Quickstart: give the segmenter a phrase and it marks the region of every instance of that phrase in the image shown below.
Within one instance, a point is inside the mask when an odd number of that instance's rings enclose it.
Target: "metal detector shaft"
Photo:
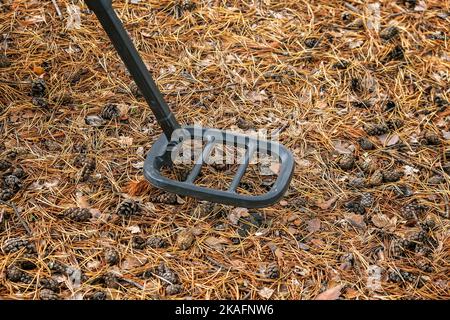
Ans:
[[[164,100],[161,93],[138,53],[122,23],[116,14],[112,6],[112,0],[84,0],[88,7],[94,12],[110,39],[121,58],[154,114],[166,137],[170,141],[173,131],[179,128],[180,126],[175,117]]]

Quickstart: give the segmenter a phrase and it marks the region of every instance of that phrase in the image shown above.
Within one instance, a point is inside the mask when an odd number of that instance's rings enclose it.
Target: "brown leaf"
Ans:
[[[38,66],[34,66],[33,68],[33,72],[37,75],[39,76],[45,73],[45,71],[42,67]]]
[[[181,249],[182,250],[186,250],[190,248],[193,244],[195,240],[195,237],[191,229],[183,229],[178,235],[176,243],[177,247]]]
[[[356,290],[351,288],[348,288],[345,292],[344,296],[345,296],[346,299],[353,299],[359,297],[360,295],[359,291]]]
[[[319,294],[315,299],[316,300],[335,300],[339,298],[341,293],[342,285],[337,285],[337,286],[330,288]]]
[[[246,92],[246,96],[249,101],[254,102],[261,102],[267,99],[268,98],[266,92],[263,90],[259,92],[255,91]]]
[[[324,210],[328,209],[336,202],[337,198],[338,197],[334,196],[329,199],[329,200],[317,203],[317,206],[322,209]]]
[[[287,206],[288,206],[289,203],[285,200],[281,200],[279,203],[280,205],[284,207]]]
[[[341,140],[334,142],[334,149],[340,154],[352,154],[355,147],[351,144],[347,143],[343,143]]]
[[[396,134],[395,134],[391,136],[387,134],[382,135],[378,136],[378,138],[383,145],[387,146],[391,146],[397,144],[400,139],[398,135]]]
[[[130,181],[123,189],[123,191],[131,196],[139,196],[148,193],[151,189],[152,188],[150,184],[145,180],[140,180],[138,181]]]
[[[236,225],[241,217],[245,217],[249,216],[248,209],[244,208],[237,207],[232,210],[228,216],[228,218],[232,224]]]
[[[77,192],[76,196],[76,200],[78,207],[83,208],[90,208],[90,205],[88,200],[81,192]]]
[[[346,219],[354,226],[360,228],[365,228],[366,226],[363,215],[355,214],[356,213],[345,214]]]
[[[383,214],[377,214],[372,217],[372,221],[375,226],[377,227],[385,230],[391,232],[395,231],[396,227],[397,218],[395,217],[389,219],[389,217]]]
[[[292,227],[288,227],[287,231],[289,231],[287,232],[294,235],[298,233],[298,230],[297,229]]]
[[[89,271],[93,271],[99,269],[100,265],[101,267],[101,262],[98,260],[93,260],[89,261],[86,265],[86,267]]]
[[[132,137],[120,136],[117,140],[121,147],[125,148],[130,147],[133,145],[133,139]]]
[[[134,226],[130,226],[125,229],[131,232],[131,234],[137,234],[141,232],[141,230],[139,226],[137,225],[132,225]]]
[[[310,240],[309,243],[317,247],[321,247],[324,246],[324,242],[320,239],[314,238]]]
[[[272,163],[269,168],[270,168],[271,171],[275,174],[279,174],[281,165],[280,163],[276,162],[277,163]]]
[[[232,266],[238,269],[245,269],[246,267],[246,263],[239,259],[234,259],[236,260],[231,260],[230,262]]]
[[[223,237],[209,237],[205,239],[205,243],[209,246],[218,249],[222,249],[224,245],[229,244],[230,242],[230,240]]]
[[[274,292],[274,290],[266,287],[263,288],[258,291],[258,293],[262,298],[269,299],[272,295]]]
[[[442,134],[444,139],[446,140],[450,140],[450,132],[448,131],[442,130]]]
[[[274,252],[274,256],[275,255],[277,259],[279,264],[282,266],[284,265],[283,256],[283,254],[280,248],[276,248]]]
[[[135,257],[129,256],[123,261],[121,265],[121,269],[128,270],[134,269],[143,265],[146,262],[140,260]]]
[[[307,228],[308,232],[312,233],[317,231],[320,230],[321,224],[320,220],[317,218],[315,218],[308,221],[307,222]]]

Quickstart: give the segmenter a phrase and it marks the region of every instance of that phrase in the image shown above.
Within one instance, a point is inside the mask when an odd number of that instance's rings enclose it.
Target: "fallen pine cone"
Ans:
[[[31,86],[31,95],[34,97],[42,97],[45,95],[47,88],[44,80],[40,78],[33,80]]]
[[[151,202],[167,204],[174,205],[172,204],[177,204],[177,195],[173,193],[168,192],[164,192],[160,194],[152,197],[151,198]]]
[[[140,211],[140,207],[139,203],[131,199],[126,199],[119,205],[117,210],[117,214],[124,217],[129,217],[133,215],[135,215]]]
[[[40,290],[39,296],[41,300],[59,300],[59,296],[53,291],[49,289],[44,289]]]
[[[120,258],[118,251],[113,248],[107,248],[104,253],[106,263],[107,262],[110,266],[115,265],[119,262]]]
[[[171,284],[166,287],[166,294],[170,296],[179,294],[183,291],[183,287],[181,285],[177,284]]]
[[[101,117],[106,120],[112,120],[117,118],[120,117],[120,111],[116,104],[106,104],[102,110],[100,114]]]
[[[355,157],[352,155],[354,154],[346,154],[342,156],[338,163],[339,167],[344,170],[351,170],[353,167],[355,163]]]
[[[40,288],[44,289],[48,289],[55,292],[58,290],[59,290],[60,286],[59,282],[52,278],[48,277],[40,279],[39,284]]]
[[[14,238],[12,238],[5,241],[3,248],[2,248],[5,253],[13,253],[25,248],[26,252],[31,253],[35,253],[36,249],[35,245],[28,240],[26,239]]]
[[[181,231],[178,235],[176,243],[177,247],[181,249],[181,250],[185,250],[189,249],[192,245],[195,239],[193,232],[189,229],[184,229],[186,230]]]
[[[163,248],[167,247],[168,244],[167,241],[160,237],[156,236],[148,239],[147,240],[147,246],[154,249]]]
[[[71,220],[77,222],[86,222],[93,217],[92,216],[90,209],[86,208],[70,208],[66,210],[65,210],[62,215],[63,217]]]
[[[279,278],[280,274],[280,271],[278,265],[274,263],[272,263],[268,265],[265,271],[265,276],[270,279],[275,279]]]
[[[19,283],[19,282],[28,284],[32,282],[33,278],[28,274],[19,268],[15,265],[11,265],[7,268],[6,273],[6,278],[9,280],[13,282]]]
[[[404,172],[400,170],[393,170],[391,171],[385,170],[381,173],[383,174],[383,181],[386,182],[397,182],[404,174]]]

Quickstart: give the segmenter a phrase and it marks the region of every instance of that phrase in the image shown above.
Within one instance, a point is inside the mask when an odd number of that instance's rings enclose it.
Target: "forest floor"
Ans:
[[[113,1],[118,13],[180,123],[240,131],[264,129],[278,131],[280,141],[294,153],[296,166],[291,186],[282,202],[259,210],[216,205],[162,192],[146,183],[141,172],[145,154],[162,132],[93,13],[80,1],[0,0],[0,299],[449,299],[449,276],[450,72],[450,2],[440,0],[364,1],[308,0],[214,1]],[[276,166],[262,175],[247,176],[238,189],[245,194],[263,193],[273,180]],[[201,177],[202,184],[225,186],[234,166],[207,166]]]

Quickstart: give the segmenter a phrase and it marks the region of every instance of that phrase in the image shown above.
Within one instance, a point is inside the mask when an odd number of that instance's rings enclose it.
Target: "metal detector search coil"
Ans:
[[[215,129],[202,129],[202,139],[206,138],[207,142],[195,164],[185,180],[179,181],[164,177],[161,173],[162,168],[172,166],[171,153],[181,141],[173,136],[174,132],[181,129],[192,139],[198,139],[195,134],[194,127],[181,127],[170,110],[161,93],[134,46],[127,32],[113,9],[111,0],[85,0],[88,7],[94,12],[146,100],[164,133],[155,143],[148,154],[144,164],[144,176],[156,187],[181,195],[193,197],[213,202],[249,208],[269,206],[279,200],[286,191],[291,180],[294,168],[294,161],[291,152],[279,143],[274,142]],[[200,172],[203,165],[207,160],[213,147],[220,142],[245,149],[244,161],[240,164],[227,191],[197,186],[195,181]],[[249,165],[251,158],[256,152],[265,153],[278,159],[280,163],[280,168],[277,179],[268,192],[264,194],[252,196],[239,194],[236,190]]]

